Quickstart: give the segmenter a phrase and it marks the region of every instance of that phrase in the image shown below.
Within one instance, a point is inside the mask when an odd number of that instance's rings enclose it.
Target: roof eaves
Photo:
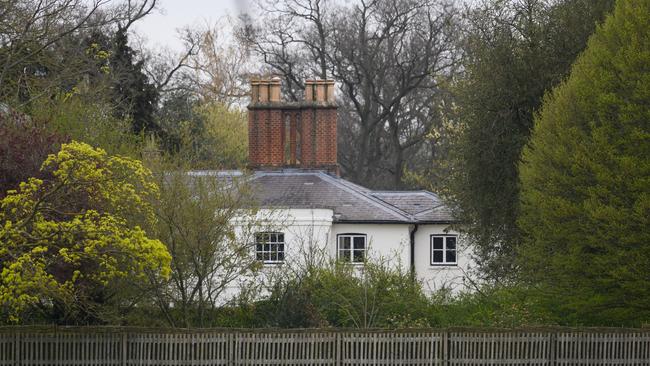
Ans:
[[[417,221],[407,220],[368,220],[348,219],[341,219],[337,220],[334,220],[335,223],[356,224],[411,224],[418,223]]]

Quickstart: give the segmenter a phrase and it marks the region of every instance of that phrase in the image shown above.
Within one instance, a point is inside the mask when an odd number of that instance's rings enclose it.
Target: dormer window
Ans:
[[[359,264],[364,263],[366,258],[367,245],[366,238],[367,238],[365,234],[339,234],[337,237],[338,259],[344,262]]]
[[[262,232],[260,233],[256,233],[255,237],[256,257],[257,260],[262,261],[266,264],[275,264],[284,262],[285,256],[285,242],[284,233],[278,232]]]

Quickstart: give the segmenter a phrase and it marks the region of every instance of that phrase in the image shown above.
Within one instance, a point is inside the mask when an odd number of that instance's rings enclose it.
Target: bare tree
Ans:
[[[221,31],[231,24],[231,19],[225,18],[215,24],[201,29],[200,50],[195,57],[191,58],[190,72],[186,73],[187,80],[197,87],[197,92],[202,102],[215,102],[230,107],[239,102],[248,95],[248,83],[247,76],[249,72],[249,55],[246,49],[242,47],[237,38],[233,38]]]
[[[161,198],[156,207],[158,222],[158,237],[167,247],[172,257],[171,267],[172,273],[169,281],[157,284],[156,302],[171,326],[209,326],[209,312],[224,305],[237,290],[240,281],[251,278],[260,266],[254,255],[254,236],[257,229],[253,202],[247,191],[244,177],[226,177],[205,173],[188,174],[184,171],[172,171],[168,165],[160,174]]]
[[[186,27],[178,31],[184,44],[183,51],[175,53],[167,49],[161,49],[156,52],[142,51],[147,56],[146,71],[163,96],[167,95],[182,94],[198,104],[206,104],[215,103],[229,108],[242,104],[242,100],[248,96],[248,80],[250,65],[250,59],[248,50],[240,44],[239,39],[230,35],[227,30],[233,26],[230,17],[220,18],[216,23],[203,26]]]
[[[174,51],[168,48],[162,48],[154,51],[147,48],[141,41],[138,46],[139,52],[145,60],[143,70],[155,86],[158,92],[162,95],[175,92],[184,88],[178,81],[178,80],[186,69],[190,67],[191,59],[199,53],[201,40],[199,35],[188,28],[179,31],[179,36],[183,44],[183,49],[180,51]]]
[[[89,72],[88,64],[83,61],[83,51],[70,53],[71,49],[66,47],[79,41],[94,31],[110,28],[126,31],[135,22],[150,13],[156,7],[156,0],[130,0],[122,1],[100,0],[16,0],[0,2],[0,91],[5,99],[12,99],[25,104],[37,96],[47,95],[52,87],[59,87],[66,81]]]
[[[442,122],[440,111],[446,96],[444,85],[453,75],[456,59],[452,40],[455,24],[455,9],[446,2],[434,0],[381,0],[363,1],[351,6],[341,6],[322,0],[284,0],[277,2],[265,2],[260,5],[269,15],[256,24],[244,24],[240,32],[251,48],[264,60],[269,72],[278,73],[284,78],[289,96],[297,100],[300,96],[301,80],[314,77],[336,79],[340,84],[339,102],[340,108],[339,120],[343,138],[339,140],[340,162],[344,173],[355,181],[374,186],[386,185],[397,188],[403,184],[403,174],[414,157],[425,155],[431,160],[431,143],[437,142],[428,137],[433,129]]]

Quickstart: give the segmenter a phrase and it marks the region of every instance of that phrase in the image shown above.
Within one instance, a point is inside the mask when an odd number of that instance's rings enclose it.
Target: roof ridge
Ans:
[[[411,214],[388,202],[382,199],[377,197],[372,197],[374,198],[400,211],[405,213],[406,215],[410,216],[414,219],[415,219],[415,215],[417,215],[417,212],[414,216],[414,214]]]
[[[426,194],[431,193],[431,192],[424,190],[372,190],[373,193],[378,194]]]
[[[363,190],[364,192],[361,192],[365,194],[365,190],[366,191],[372,191],[372,190],[368,188],[355,183],[347,180],[340,177],[330,177],[335,180],[341,185],[347,186],[348,187],[356,191],[358,191]]]
[[[318,175],[322,174],[329,175],[325,171],[321,170],[311,170],[297,169],[285,168],[287,169],[271,170],[255,170],[252,172],[256,175],[264,176],[275,175],[290,175],[288,174],[295,175]]]
[[[443,203],[441,203],[436,206],[434,206],[430,208],[425,209],[421,211],[416,212],[414,215],[415,216],[419,215],[428,211],[433,211],[441,207],[445,207],[446,205]]]
[[[335,178],[326,174],[320,174],[323,176],[329,181],[340,186],[344,189],[348,190],[358,194],[363,197],[367,200],[381,207],[390,212],[404,217],[411,221],[416,221],[414,216],[382,200],[364,192],[360,191],[338,181],[344,179],[340,178]],[[353,183],[351,183],[355,186],[359,186]],[[372,192],[372,189],[367,191]]]
[[[371,190],[372,194],[380,195],[385,194],[421,194],[432,197],[434,199],[444,205],[444,200],[440,198],[440,197],[437,193],[424,189],[421,189],[417,190],[406,191],[388,190]],[[437,207],[439,206],[434,206]]]

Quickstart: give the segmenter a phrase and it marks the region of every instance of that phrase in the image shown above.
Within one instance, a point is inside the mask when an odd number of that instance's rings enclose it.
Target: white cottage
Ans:
[[[450,211],[436,194],[426,191],[376,191],[358,185],[339,177],[336,153],[336,106],[334,100],[334,82],[329,80],[306,81],[305,101],[299,102],[285,102],[281,100],[280,79],[252,80],[249,110],[249,139],[250,183],[261,210],[259,216],[270,222],[253,235],[255,258],[274,270],[282,270],[282,264],[295,260],[313,250],[351,264],[362,266],[366,258],[380,258],[414,271],[426,289],[431,291],[445,287],[457,290],[462,288],[467,271],[471,263],[469,250],[456,232],[449,228],[455,222]]]

